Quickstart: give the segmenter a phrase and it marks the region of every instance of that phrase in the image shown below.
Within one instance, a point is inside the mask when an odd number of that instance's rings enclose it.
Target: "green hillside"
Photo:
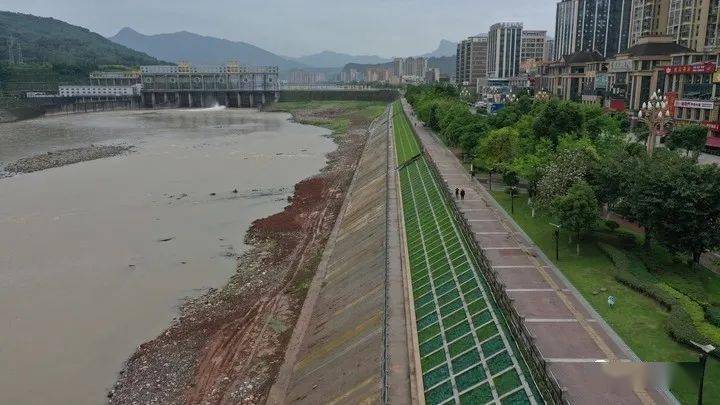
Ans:
[[[76,26],[51,18],[38,17],[32,15],[0,11],[0,60],[6,62],[10,60],[10,56],[8,52],[8,39],[12,37],[14,42],[18,44],[24,61],[30,63],[45,63],[69,65],[102,65],[115,64],[128,65],[159,64],[158,60],[148,55],[115,43],[85,28]],[[18,56],[18,46],[14,45],[13,56],[17,62]]]

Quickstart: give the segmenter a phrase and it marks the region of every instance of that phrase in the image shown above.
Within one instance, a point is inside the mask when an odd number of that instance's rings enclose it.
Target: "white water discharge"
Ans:
[[[143,342],[155,337],[169,324],[183,298],[223,284],[235,269],[235,256],[242,253],[245,232],[253,220],[281,210],[296,182],[317,172],[325,163],[324,155],[335,148],[326,130],[289,122],[289,115],[214,107],[202,110],[166,110],[102,113],[54,117],[0,125],[0,164],[51,150],[98,144],[134,144],[134,153],[0,179],[0,381],[0,404],[100,404],[126,358]]]

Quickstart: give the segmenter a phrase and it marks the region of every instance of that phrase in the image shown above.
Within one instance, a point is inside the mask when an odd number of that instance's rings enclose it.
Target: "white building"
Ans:
[[[59,97],[107,97],[130,96],[138,96],[141,92],[141,85],[124,86],[104,86],[82,85],[63,85],[59,86]]]
[[[487,76],[491,79],[507,79],[520,73],[521,47],[521,39],[523,28],[523,23],[498,23],[491,26],[488,36]]]

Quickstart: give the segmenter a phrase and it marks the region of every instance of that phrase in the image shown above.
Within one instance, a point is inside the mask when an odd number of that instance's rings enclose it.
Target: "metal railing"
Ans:
[[[530,370],[535,384],[546,402],[552,404],[567,404],[563,390],[552,372],[535,342],[536,338],[527,328],[524,321],[524,317],[520,315],[513,304],[513,299],[507,294],[505,286],[499,279],[498,275],[493,269],[483,250],[477,241],[465,217],[454,202],[452,195],[441,175],[435,163],[415,132],[415,128],[411,126],[413,134],[418,140],[435,180],[442,184],[443,195],[453,212],[454,217],[460,225],[463,238],[469,247],[470,255],[475,265],[482,273],[484,279],[490,288],[493,301],[501,311],[509,330],[512,335],[524,361]]]

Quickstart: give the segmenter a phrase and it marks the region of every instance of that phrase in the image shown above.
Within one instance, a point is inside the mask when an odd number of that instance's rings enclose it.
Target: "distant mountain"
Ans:
[[[13,43],[13,59],[18,60],[21,54],[24,62],[45,62],[53,64],[78,65],[126,65],[159,64],[158,60],[148,55],[110,41],[102,36],[85,28],[73,25],[51,18],[39,17],[27,14],[0,11],[0,60],[5,61],[9,60],[8,41]]]
[[[389,62],[391,59],[384,58],[374,55],[353,55],[328,51],[324,51],[319,53],[291,59],[308,66],[319,68],[341,68],[349,63],[366,64],[377,64]]]
[[[437,49],[431,52],[425,54],[420,56],[429,57],[436,57],[455,56],[457,49],[457,43],[442,39],[440,42]]]
[[[108,38],[114,42],[147,53],[161,59],[175,62],[186,61],[198,64],[221,64],[233,60],[238,60],[241,64],[261,66],[278,66],[282,71],[306,67],[301,63],[289,60],[251,44],[195,34],[185,31],[164,34],[150,35],[145,35],[127,27],[120,30],[115,36]]]

